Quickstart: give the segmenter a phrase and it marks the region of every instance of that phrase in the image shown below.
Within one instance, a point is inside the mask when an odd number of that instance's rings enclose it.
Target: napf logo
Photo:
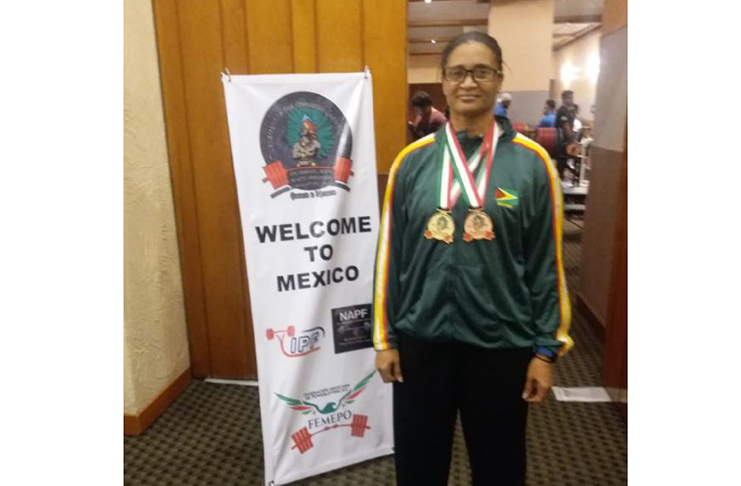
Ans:
[[[278,340],[281,351],[286,357],[301,357],[320,350],[319,342],[325,337],[325,330],[321,327],[317,327],[301,331],[297,336],[295,326],[289,326],[284,330],[274,330],[271,328],[267,329],[266,334],[268,341]]]

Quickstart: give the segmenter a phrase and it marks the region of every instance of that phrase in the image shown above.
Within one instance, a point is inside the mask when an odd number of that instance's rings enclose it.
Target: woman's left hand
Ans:
[[[533,357],[529,365],[525,386],[522,397],[526,401],[532,403],[539,403],[545,400],[553,384],[553,364],[547,362],[539,358]]]

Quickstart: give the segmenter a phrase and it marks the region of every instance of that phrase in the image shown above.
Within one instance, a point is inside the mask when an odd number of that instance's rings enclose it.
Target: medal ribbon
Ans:
[[[456,204],[461,194],[461,186],[457,178],[453,175],[452,184],[450,190],[450,207],[454,207]],[[480,163],[483,143],[482,146],[479,146],[469,161],[469,167],[473,173],[478,167]],[[446,159],[446,163],[449,164],[452,172],[451,155],[450,151],[446,148],[444,152]],[[481,171],[478,176],[479,180],[483,179],[482,175],[484,171]]]
[[[451,160],[451,153],[446,147],[443,152],[441,170],[439,177],[439,194],[438,207],[444,210],[447,210],[455,205],[460,195],[460,186],[454,176],[453,167]],[[481,156],[481,146],[476,149],[471,159],[471,165],[474,171],[478,166]]]
[[[440,165],[440,172],[438,176],[439,193],[438,202],[438,208],[447,211],[451,206],[450,192],[453,179],[453,170],[447,150],[445,150]]]
[[[484,200],[490,177],[494,157],[499,136],[499,127],[493,119],[484,140],[484,141],[475,155],[469,163],[459,143],[450,123],[446,124],[446,142],[447,148],[444,159],[449,163],[450,155],[453,159],[457,178],[459,179],[469,206],[475,209],[484,207]],[[472,170],[478,166],[478,157],[481,153],[486,159],[485,171],[480,172],[478,184],[474,182]],[[448,195],[448,208],[456,202]],[[447,164],[443,163],[443,172]]]

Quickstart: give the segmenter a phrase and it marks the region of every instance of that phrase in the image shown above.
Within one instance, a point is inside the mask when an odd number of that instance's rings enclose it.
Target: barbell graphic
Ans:
[[[298,338],[298,342],[291,341],[291,345],[289,350],[286,350],[284,345],[285,335],[292,339],[296,334],[295,327],[291,325],[285,330],[274,330],[271,328],[266,329],[266,336],[268,340],[276,339],[279,341],[281,350],[284,355],[290,357],[298,357],[305,356],[319,350],[321,347],[314,347],[314,343],[309,336],[305,333]],[[312,346],[306,351],[300,351],[301,349],[305,349],[305,346]]]
[[[283,162],[278,160],[268,163],[263,168],[267,177],[262,179],[262,182],[270,182],[273,187],[273,189],[281,193],[288,189],[283,186],[289,186],[289,181],[288,174],[290,170],[311,170],[315,168],[285,169]],[[333,167],[335,182],[346,185],[349,177],[355,173],[351,170],[352,160],[345,157],[338,157]],[[330,167],[322,167],[318,169],[325,170]]]
[[[308,430],[306,426],[290,436],[295,444],[291,448],[292,450],[297,448],[301,454],[309,450],[314,446],[312,438],[320,433],[344,427],[348,427],[351,429],[350,433],[351,437],[357,437],[361,438],[365,436],[365,431],[372,429],[367,424],[368,420],[368,416],[359,414],[353,416],[352,424],[334,425],[328,426],[312,434]]]
[[[283,165],[282,161],[273,161],[265,166],[264,169],[267,177],[262,180],[264,182],[270,182],[275,190],[283,186],[288,185],[288,180],[287,171]]]
[[[266,335],[268,340],[272,340],[273,338],[282,334],[288,334],[289,337],[293,337],[295,334],[295,327],[291,325],[285,330],[279,330],[275,331],[271,328],[267,328]]]

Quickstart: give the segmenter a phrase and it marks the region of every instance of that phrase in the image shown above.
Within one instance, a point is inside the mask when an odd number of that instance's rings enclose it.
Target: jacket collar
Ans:
[[[498,143],[511,141],[515,138],[516,134],[508,118],[504,116],[496,115],[495,118],[497,123],[499,123],[503,130]],[[444,142],[445,134],[445,124],[435,133],[435,140],[438,145]],[[468,137],[465,131],[458,131],[456,134],[462,144],[466,140],[481,140],[483,137]]]
[[[508,118],[504,116],[495,116],[496,121],[500,124],[503,129],[503,133],[500,137],[499,143],[506,141],[508,142],[512,141],[518,133],[514,131]]]

